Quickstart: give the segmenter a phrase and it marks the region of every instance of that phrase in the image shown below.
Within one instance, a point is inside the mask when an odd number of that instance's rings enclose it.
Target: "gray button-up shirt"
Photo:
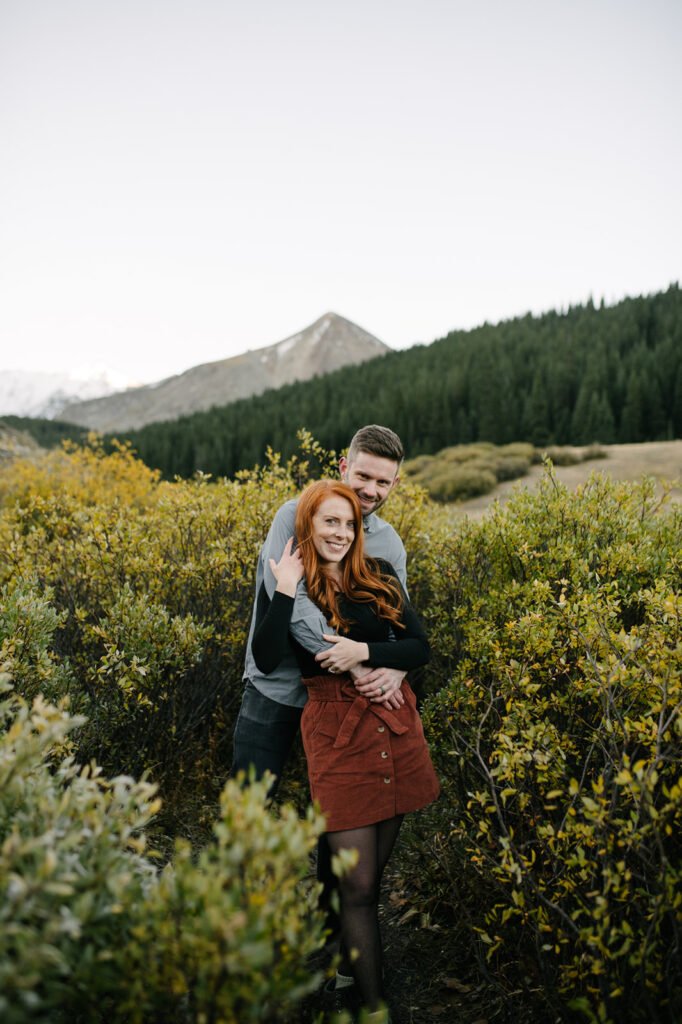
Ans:
[[[276,581],[269,567],[269,558],[279,561],[288,538],[294,535],[295,516],[297,500],[293,499],[279,507],[258,557],[256,576],[256,592],[248,641],[243,679],[250,681],[265,696],[279,703],[301,707],[306,703],[307,695],[293,651],[289,649],[276,670],[267,675],[260,673],[253,658],[251,645],[256,619],[257,596],[263,583],[270,598],[275,591]],[[406,589],[406,552],[403,544],[393,527],[373,513],[364,518],[364,550],[368,556],[386,559],[393,566],[400,581]],[[334,633],[319,608],[308,598],[303,580],[298,585],[289,632],[307,649],[316,652],[331,646],[321,639],[323,633]]]

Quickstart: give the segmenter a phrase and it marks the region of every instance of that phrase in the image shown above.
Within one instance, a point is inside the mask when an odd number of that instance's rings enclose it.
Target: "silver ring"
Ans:
[[[383,686],[381,687],[380,688],[380,692],[382,696],[385,694],[385,690]]]

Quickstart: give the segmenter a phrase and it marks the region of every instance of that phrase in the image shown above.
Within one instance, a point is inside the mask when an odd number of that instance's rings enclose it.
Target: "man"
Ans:
[[[297,732],[307,696],[293,652],[289,650],[276,670],[266,676],[258,671],[251,652],[251,642],[258,615],[258,597],[263,583],[270,599],[277,585],[269,565],[270,558],[278,563],[288,539],[294,535],[296,499],[284,504],[276,514],[259,556],[256,577],[256,593],[244,669],[245,690],[235,729],[232,774],[248,770],[252,764],[259,779],[267,769],[277,777],[270,794],[276,789]],[[394,528],[376,515],[399,479],[399,471],[404,455],[402,444],[396,434],[385,426],[369,425],[358,430],[352,439],[347,455],[339,460],[340,478],[356,492],[362,509],[365,533],[364,550],[368,555],[385,559],[392,564],[402,584],[406,587],[406,552]],[[321,612],[302,592],[296,598],[290,632],[307,649],[319,652],[316,658],[326,667],[325,657],[331,646],[320,638],[330,631]],[[404,700],[400,689],[405,673],[396,669],[376,668],[355,680],[357,691],[372,700],[397,708]]]

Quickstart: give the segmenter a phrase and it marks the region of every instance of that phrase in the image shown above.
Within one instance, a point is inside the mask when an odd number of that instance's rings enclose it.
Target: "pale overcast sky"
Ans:
[[[682,278],[682,4],[677,0],[334,0],[1,0],[0,22],[0,369],[63,370],[101,361],[140,381],[156,380],[195,365],[280,341],[330,310],[350,318],[394,348],[432,340],[453,329],[575,303],[657,291]]]

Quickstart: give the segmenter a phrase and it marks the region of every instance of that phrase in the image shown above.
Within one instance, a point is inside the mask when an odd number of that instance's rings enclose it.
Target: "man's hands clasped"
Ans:
[[[360,676],[353,674],[356,690],[371,701],[383,704],[388,710],[400,708],[405,702],[401,687],[406,674],[404,670],[380,667],[368,670],[364,667]]]

